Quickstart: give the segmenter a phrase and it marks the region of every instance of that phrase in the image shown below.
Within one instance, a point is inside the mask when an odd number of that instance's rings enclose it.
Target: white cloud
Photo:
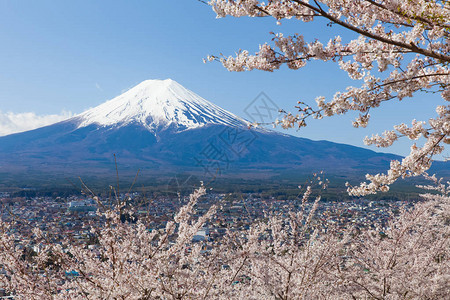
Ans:
[[[63,111],[59,114],[43,115],[37,115],[33,112],[18,113],[8,112],[4,113],[0,111],[0,136],[26,131],[49,125],[61,121],[65,120],[73,116],[72,112]]]

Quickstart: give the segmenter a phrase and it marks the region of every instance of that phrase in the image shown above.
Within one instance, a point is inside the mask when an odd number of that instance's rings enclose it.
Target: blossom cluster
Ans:
[[[310,107],[300,109],[300,114],[287,113],[283,120],[274,122],[275,125],[281,124],[283,128],[301,127],[306,126],[306,119],[310,117],[319,118],[345,114],[351,111],[359,112],[359,116],[353,121],[353,127],[366,127],[370,119],[370,111],[379,107],[385,102],[395,99],[402,100],[419,92],[440,93],[444,101],[450,101],[450,45],[448,41],[450,34],[450,5],[448,1],[413,0],[409,1],[385,0],[352,1],[336,0],[309,1],[303,0],[275,0],[266,2],[254,0],[211,0],[209,3],[219,18],[227,16],[240,17],[244,16],[257,17],[273,16],[277,21],[293,18],[305,22],[313,21],[317,18],[322,18],[359,35],[355,38],[344,43],[339,35],[325,43],[319,41],[307,42],[301,34],[285,36],[281,33],[273,33],[273,46],[266,43],[259,47],[259,51],[252,55],[246,50],[239,51],[235,56],[222,57],[209,56],[209,60],[218,60],[230,71],[246,71],[255,69],[273,71],[284,65],[292,69],[299,69],[312,60],[333,61],[353,79],[361,82],[361,87],[348,86],[345,91],[336,92],[331,100],[327,101],[322,97],[316,98],[317,110]],[[404,124],[396,126],[394,131],[386,131],[383,137],[378,135],[366,139],[366,143],[384,147],[389,146],[402,136],[415,140],[422,135],[426,141],[422,147],[412,145],[410,154],[400,163],[393,162],[387,175],[380,174],[368,177],[371,183],[349,189],[350,194],[364,195],[387,190],[389,184],[401,177],[418,175],[430,168],[432,156],[442,152],[442,148],[449,140],[450,117],[448,104],[437,106],[438,117],[428,120],[428,126],[421,122],[415,122],[411,128],[407,129]]]

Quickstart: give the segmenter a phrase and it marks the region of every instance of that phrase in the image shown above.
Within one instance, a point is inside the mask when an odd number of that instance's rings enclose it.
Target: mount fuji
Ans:
[[[205,177],[221,175],[226,176],[241,176],[251,174],[259,176],[289,172],[309,173],[313,171],[324,170],[330,173],[379,171],[387,168],[391,159],[399,157],[394,155],[379,153],[357,147],[325,141],[316,141],[292,136],[265,129],[249,129],[249,122],[229,112],[206,100],[172,80],[146,80],[119,96],[69,119],[52,125],[21,133],[0,137],[0,177],[13,173],[22,176],[32,176],[37,181],[47,176],[113,176],[115,167],[114,160],[115,154],[120,169],[135,172],[140,169],[142,174],[158,176],[182,172],[191,172]]]

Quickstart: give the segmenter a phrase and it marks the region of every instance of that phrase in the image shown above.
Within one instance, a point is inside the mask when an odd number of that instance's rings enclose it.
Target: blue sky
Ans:
[[[307,40],[331,38],[338,33],[348,38],[352,36],[335,26],[327,27],[325,23],[306,24],[293,21],[284,21],[279,27],[273,19],[230,18],[216,19],[212,9],[196,0],[74,1],[35,1],[31,0],[11,1],[0,0],[0,130],[11,117],[29,115],[43,119],[48,115],[75,114],[96,106],[144,80],[171,78],[203,97],[236,114],[245,117],[244,109],[260,92],[264,92],[281,108],[291,111],[298,100],[313,103],[316,96],[323,95],[329,98],[338,90],[344,90],[347,85],[359,85],[347,77],[334,63],[312,62],[305,68],[295,71],[285,68],[273,73],[258,71],[239,73],[229,72],[218,63],[203,64],[202,59],[209,54],[232,54],[240,48],[255,52],[259,45],[271,39],[269,32],[302,33]],[[354,129],[351,125],[351,115],[310,122],[309,127],[300,131],[291,130],[286,133],[318,140],[324,139],[364,147],[362,140],[364,136],[383,131],[400,122],[409,122],[413,117],[423,121],[435,115],[434,108],[441,98],[431,95],[420,95],[414,98],[388,104],[372,114],[372,122],[367,129]],[[404,155],[409,152],[409,142],[403,142],[385,151]]]

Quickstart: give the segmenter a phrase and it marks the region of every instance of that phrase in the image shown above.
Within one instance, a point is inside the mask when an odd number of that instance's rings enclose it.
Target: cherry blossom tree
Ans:
[[[299,201],[300,209],[293,205],[284,210],[268,211],[265,218],[257,220],[247,230],[231,230],[223,237],[214,241],[194,242],[192,237],[213,215],[219,207],[213,206],[202,216],[194,218],[196,204],[206,190],[202,186],[190,196],[190,201],[161,229],[151,230],[143,218],[133,223],[133,211],[122,204],[99,213],[99,217],[104,218],[105,226],[90,225],[92,234],[97,237],[97,242],[91,246],[68,239],[55,241],[50,233],[34,228],[31,236],[25,236],[16,230],[14,222],[0,222],[0,287],[13,295],[15,299],[267,299],[444,299],[449,296],[449,221],[450,183],[445,184],[431,176],[436,185],[422,187],[433,191],[423,196],[428,200],[409,210],[403,209],[397,218],[393,218],[385,228],[377,227],[356,233],[350,228],[338,232],[330,220],[320,221],[316,217],[320,196],[310,203],[312,189],[309,185]],[[33,245],[37,250],[31,256],[22,250]],[[122,218],[125,213],[130,218]]]
[[[352,243],[346,249],[345,258],[340,265],[338,275],[341,279],[342,293],[354,298],[387,299],[448,299],[450,288],[450,266],[449,262],[450,252],[450,229],[448,225],[450,208],[450,184],[446,185],[432,177],[437,185],[424,187],[432,190],[439,191],[439,194],[428,193],[422,196],[428,201],[417,203],[413,209],[409,210],[403,208],[397,218],[392,218],[386,227],[377,226],[373,229],[363,231],[352,239]]]
[[[337,92],[328,102],[323,96],[316,97],[317,107],[315,108],[302,102],[297,103],[298,114],[287,113],[282,120],[273,122],[286,128],[306,126],[309,117],[319,119],[326,117],[345,114],[350,111],[359,112],[359,116],[353,121],[353,127],[366,127],[369,121],[371,110],[378,108],[388,101],[399,100],[410,97],[419,92],[439,93],[445,101],[450,101],[450,45],[448,41],[450,34],[450,2],[435,0],[373,0],[359,1],[337,0],[310,1],[306,0],[212,0],[207,3],[212,6],[219,19],[226,16],[241,17],[274,17],[279,24],[284,19],[295,19],[301,22],[313,22],[318,19],[328,20],[328,25],[339,26],[357,34],[356,38],[345,43],[339,35],[328,41],[305,41],[301,34],[286,36],[281,33],[273,34],[272,43],[266,43],[259,46],[259,51],[252,55],[246,50],[239,51],[235,56],[208,56],[207,61],[219,60],[227,70],[239,72],[253,70],[275,71],[283,65],[296,70],[315,60],[333,61],[353,79],[362,83],[359,87],[348,86],[344,91]],[[410,154],[401,161],[393,160],[386,174],[366,175],[367,181],[356,187],[348,186],[348,192],[352,195],[365,195],[387,190],[396,179],[420,175],[430,168],[433,156],[442,153],[445,144],[450,144],[450,105],[444,104],[436,107],[437,115],[426,122],[413,120],[411,125],[400,124],[382,134],[365,138],[365,144],[380,147],[389,147],[402,136],[414,141],[422,137],[426,140],[422,146],[412,145]]]
[[[268,212],[267,218],[254,223],[249,230],[234,236],[230,235],[226,238],[231,245],[227,249],[237,249],[229,253],[236,257],[231,265],[231,269],[235,272],[236,284],[231,286],[232,290],[230,294],[235,295],[237,291],[242,296],[235,299],[265,299],[336,299],[343,295],[337,293],[336,287],[339,280],[334,274],[340,259],[340,253],[347,241],[347,236],[336,234],[334,226],[330,223],[317,222],[315,217],[320,197],[308,205],[308,200],[312,190],[310,185],[302,196],[300,210],[290,209],[284,214],[279,211]]]
[[[105,226],[99,228],[92,226],[90,231],[99,239],[93,247],[69,239],[62,241],[52,241],[51,233],[34,228],[32,236],[24,236],[14,230],[14,223],[1,222],[0,245],[0,265],[3,271],[0,277],[0,287],[12,293],[15,299],[241,299],[245,298],[260,299],[284,299],[317,297],[321,295],[331,295],[337,277],[331,272],[338,261],[345,239],[330,232],[331,228],[315,222],[314,218],[320,197],[309,203],[312,190],[309,186],[301,197],[301,210],[289,209],[284,213],[269,211],[264,219],[256,221],[248,230],[230,231],[222,238],[216,241],[192,242],[193,236],[216,211],[216,206],[211,207],[208,212],[197,219],[193,218],[197,201],[205,192],[205,188],[201,187],[190,196],[190,200],[163,229],[150,231],[142,219],[136,223],[125,221],[121,216],[130,212],[122,204],[98,214],[105,219]],[[21,250],[30,245],[39,246],[34,255],[25,257]]]
[[[140,220],[135,224],[124,220],[123,215],[129,213],[122,204],[98,214],[107,221],[102,228],[91,227],[91,231],[98,239],[98,243],[92,247],[69,240],[52,242],[50,237],[51,232],[43,232],[38,229],[33,230],[34,235],[27,238],[14,230],[14,224],[1,222],[2,231],[0,235],[0,265],[4,272],[0,276],[0,287],[14,294],[14,299],[200,299],[207,299],[210,294],[211,286],[218,277],[219,265],[217,260],[220,249],[214,248],[206,255],[201,255],[204,245],[192,243],[192,238],[205,222],[214,214],[216,207],[212,206],[207,213],[197,219],[192,218],[193,209],[198,200],[205,192],[205,188],[201,187],[190,196],[190,202],[182,207],[172,220],[167,223],[164,229],[151,230]],[[20,250],[28,244],[42,246],[36,254],[26,259]]]

